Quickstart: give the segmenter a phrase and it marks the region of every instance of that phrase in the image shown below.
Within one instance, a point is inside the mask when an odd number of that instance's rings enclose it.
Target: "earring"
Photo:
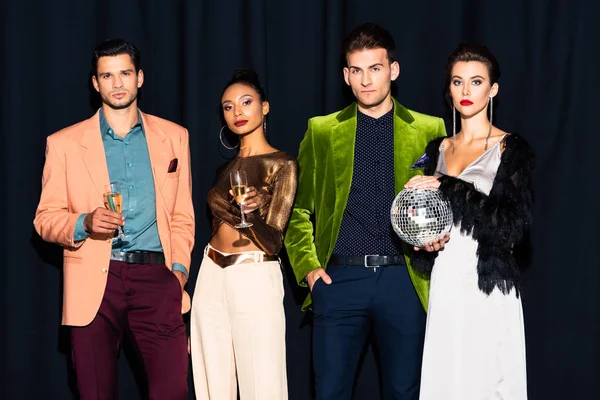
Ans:
[[[455,150],[456,136],[456,110],[454,105],[454,103],[452,107],[453,121],[453,133],[452,138],[453,142],[452,153],[453,155]]]
[[[494,124],[493,123],[493,97],[490,97],[490,125]]]
[[[489,100],[490,122],[489,127],[488,134],[485,141],[485,146],[484,150],[487,150],[488,148],[488,141],[491,135],[493,119],[493,97],[490,97]]]
[[[224,147],[229,150],[233,150],[237,148],[239,145],[239,141],[238,144],[236,146],[232,147],[226,145],[222,139],[222,134],[223,130],[226,126],[225,124],[220,130],[219,134],[219,138],[221,143],[223,146]]]
[[[266,116],[263,120],[263,126],[264,134],[266,137],[267,129],[267,125]]]

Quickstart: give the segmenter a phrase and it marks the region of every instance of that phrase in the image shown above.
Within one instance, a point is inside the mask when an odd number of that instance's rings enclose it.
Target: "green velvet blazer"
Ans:
[[[309,120],[306,134],[300,145],[298,158],[299,168],[298,186],[295,202],[285,236],[285,246],[298,283],[302,286],[306,286],[303,280],[308,273],[320,267],[326,267],[335,245],[348,199],[352,180],[357,119],[357,105],[354,103],[343,110],[326,116],[314,117]],[[394,99],[394,151],[395,185],[396,193],[403,189],[404,185],[413,175],[422,174],[423,170],[410,168],[423,154],[428,143],[434,138],[446,135],[443,119],[422,114],[406,109]],[[414,271],[410,265],[409,257],[406,257],[410,276],[422,304],[427,311],[429,282]],[[303,306],[303,310],[310,306],[311,300],[309,295]],[[410,247],[405,245],[405,254],[410,254]]]

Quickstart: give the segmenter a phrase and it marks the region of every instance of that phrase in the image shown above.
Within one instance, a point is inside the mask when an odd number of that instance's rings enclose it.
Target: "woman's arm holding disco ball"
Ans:
[[[420,251],[423,250],[429,252],[440,251],[444,249],[445,245],[450,239],[450,234],[449,232],[444,235],[444,236],[439,238],[438,240],[434,240],[429,243],[426,243],[424,246],[420,247],[415,246],[412,248],[416,251]]]
[[[417,175],[412,178],[405,184],[405,188],[410,190],[423,189],[438,189],[440,185],[438,178],[434,176],[429,176]],[[432,241],[428,243],[421,247],[414,246],[414,250],[417,251],[424,250],[430,252],[443,250],[446,244],[450,238],[450,234],[446,233],[443,237],[441,237],[437,240]]]
[[[440,185],[440,182],[437,176],[430,176],[416,175],[408,181],[405,185],[405,189],[438,189]]]

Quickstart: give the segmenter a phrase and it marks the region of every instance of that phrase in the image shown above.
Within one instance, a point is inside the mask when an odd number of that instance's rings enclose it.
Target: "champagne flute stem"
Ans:
[[[240,204],[241,218],[242,224],[244,224],[245,225],[246,223],[244,209],[244,204],[242,204],[244,203]]]

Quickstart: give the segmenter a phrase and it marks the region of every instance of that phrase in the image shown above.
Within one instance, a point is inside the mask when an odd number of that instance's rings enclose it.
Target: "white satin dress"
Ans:
[[[454,226],[445,250],[440,252],[436,259],[432,273],[423,359],[420,400],[527,400],[524,324],[521,299],[516,296],[514,289],[506,296],[496,288],[489,296],[478,289],[477,258],[477,243],[470,234],[461,234],[459,226]],[[489,194],[501,159],[500,144],[501,140],[469,165],[457,178],[471,183],[482,193]],[[442,142],[436,173],[447,174]]]

